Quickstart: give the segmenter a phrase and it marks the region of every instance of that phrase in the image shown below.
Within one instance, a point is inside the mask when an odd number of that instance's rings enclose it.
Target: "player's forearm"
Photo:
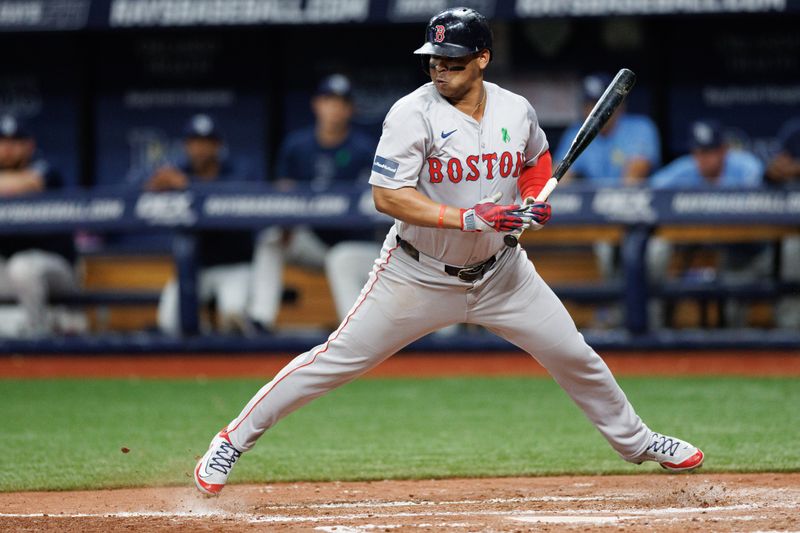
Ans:
[[[650,175],[651,165],[649,161],[642,158],[630,160],[624,171],[623,181],[625,185],[636,185],[644,183],[645,179]]]
[[[405,187],[398,189],[391,189],[373,186],[373,196],[376,208],[380,212],[407,223],[427,227],[439,227],[453,229],[461,229],[461,216],[459,208],[437,203],[415,189],[410,187]]]
[[[0,196],[13,196],[44,191],[44,181],[39,174],[31,171],[14,171],[10,172],[0,172]]]
[[[789,182],[794,178],[800,176],[800,161],[794,159],[787,153],[783,152],[778,154],[766,169],[766,178],[773,182],[780,183]]]

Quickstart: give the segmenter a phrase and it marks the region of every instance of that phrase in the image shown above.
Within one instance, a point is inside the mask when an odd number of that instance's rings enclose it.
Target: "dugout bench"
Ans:
[[[726,284],[717,280],[681,279],[681,271],[686,269],[707,270],[716,268],[716,253],[708,244],[769,242],[777,245],[784,237],[800,234],[797,228],[782,226],[736,227],[668,226],[654,229],[653,234],[677,245],[693,247],[688,250],[679,250],[672,259],[669,279],[659,284],[649,284],[649,296],[674,301],[677,305],[670,326],[679,328],[725,326],[719,309],[724,298],[736,298],[761,303],[751,311],[751,323],[759,327],[769,327],[772,321],[770,300],[792,291],[798,291],[798,285],[779,281],[776,272],[771,279],[745,284]],[[86,307],[92,314],[93,331],[134,331],[152,327],[161,287],[174,275],[172,256],[108,255],[100,254],[81,257],[82,292],[72,295],[53,298],[54,303]],[[625,230],[624,226],[553,226],[544,231],[525,233],[520,242],[528,251],[538,270],[568,307],[577,324],[582,328],[596,326],[594,312],[597,305],[623,300],[626,285],[620,280],[603,280],[589,245],[599,241],[621,246]],[[283,282],[287,290],[278,317],[278,329],[334,329],[337,324],[336,312],[324,272],[286,265]]]
[[[545,231],[525,233],[521,243],[535,252],[535,262],[555,291],[572,306],[622,300],[625,310],[625,329],[596,335],[587,331],[587,338],[599,347],[639,348],[689,346],[718,346],[800,347],[800,332],[690,331],[648,332],[646,317],[647,300],[651,297],[712,299],[724,295],[766,300],[797,289],[795,285],[773,281],[738,287],[684,281],[670,282],[660,287],[648,285],[644,265],[644,248],[653,233],[682,241],[777,239],[796,233],[800,223],[800,189],[753,191],[651,191],[646,189],[598,190],[563,187],[552,198],[555,216]],[[256,229],[272,225],[292,226],[300,222],[334,227],[387,224],[386,218],[376,214],[365,200],[370,190],[348,190],[277,192],[262,184],[237,184],[224,187],[206,187],[173,193],[143,193],[105,190],[50,193],[35,197],[0,201],[0,233],[70,233],[77,230],[129,232],[168,231],[174,235],[173,255],[175,271],[181,279],[181,320],[185,335],[181,340],[153,338],[137,343],[124,338],[115,340],[117,349],[133,348],[153,351],[183,349],[256,349],[260,351],[301,349],[324,335],[296,340],[280,334],[251,341],[199,338],[194,236],[206,228]],[[75,305],[120,306],[129,307],[154,305],[158,291],[153,288],[113,287],[96,282],[83,293],[61,301]],[[618,282],[599,279],[592,257],[579,247],[600,240],[620,243],[624,275]],[[429,349],[509,349],[509,344],[485,336],[477,339],[458,336],[446,340],[420,341],[414,345]],[[330,301],[322,273],[296,272],[298,290],[311,285],[319,299],[311,305],[319,310]],[[101,350],[104,344],[96,339],[74,340],[75,352],[89,346]],[[0,349],[26,351],[25,346],[1,341]],[[336,323],[332,305],[328,310],[332,318],[325,330]],[[306,311],[298,311],[298,318],[310,318]],[[34,349],[47,351],[47,344],[38,344]],[[586,319],[575,313],[579,323]],[[547,252],[556,258],[544,259]]]
[[[776,225],[744,226],[724,225],[716,226],[668,225],[634,228],[638,232],[649,232],[647,239],[658,237],[679,247],[671,259],[668,279],[646,283],[646,299],[659,298],[673,305],[674,310],[667,326],[677,328],[704,327],[726,327],[721,310],[722,302],[729,297],[758,304],[751,310],[750,323],[757,327],[772,327],[772,302],[781,295],[800,292],[800,284],[781,281],[777,267],[780,263],[780,243],[783,238],[800,235],[800,226]],[[627,226],[554,226],[542,231],[525,233],[520,240],[536,264],[537,269],[568,307],[579,327],[589,327],[594,321],[583,304],[607,304],[625,299],[627,293],[635,293],[642,287],[634,282],[640,278],[642,265],[638,264],[640,249],[627,250],[634,254],[635,264],[628,264],[627,270],[635,273],[622,279],[603,280],[596,264],[597,260],[590,248],[592,244],[603,241],[624,250]],[[718,260],[717,245],[767,242],[776,253],[773,262],[775,269],[769,279],[745,283],[725,283],[715,278],[705,279],[684,275],[689,271],[712,272],[716,270]],[[633,304],[641,311],[642,299],[637,297]],[[632,322],[625,322],[630,329]]]

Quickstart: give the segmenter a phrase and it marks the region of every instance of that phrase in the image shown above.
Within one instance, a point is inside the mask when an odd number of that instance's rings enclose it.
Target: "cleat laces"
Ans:
[[[660,453],[674,457],[681,442],[677,440],[667,436],[654,433],[651,443],[646,450],[651,452]]]
[[[213,470],[227,476],[232,467],[241,455],[241,452],[235,449],[232,445],[227,442],[223,442],[211,457],[206,467],[206,470]]]

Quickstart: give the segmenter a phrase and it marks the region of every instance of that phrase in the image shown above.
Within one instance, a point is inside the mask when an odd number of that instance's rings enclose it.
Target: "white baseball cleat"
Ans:
[[[695,469],[701,466],[704,460],[704,455],[701,450],[689,443],[676,438],[660,434],[654,432],[651,436],[651,441],[648,447],[640,459],[639,465],[644,461],[653,461],[657,462],[664,468],[672,472],[687,472]]]
[[[232,469],[242,453],[233,446],[228,435],[226,426],[212,440],[208,450],[198,462],[194,472],[194,478],[197,489],[205,495],[218,495],[224,487]]]

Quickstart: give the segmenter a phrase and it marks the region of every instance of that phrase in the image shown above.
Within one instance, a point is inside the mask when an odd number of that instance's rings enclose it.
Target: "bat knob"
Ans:
[[[516,247],[518,243],[518,239],[517,236],[510,234],[506,234],[503,239],[506,246],[511,247]]]

